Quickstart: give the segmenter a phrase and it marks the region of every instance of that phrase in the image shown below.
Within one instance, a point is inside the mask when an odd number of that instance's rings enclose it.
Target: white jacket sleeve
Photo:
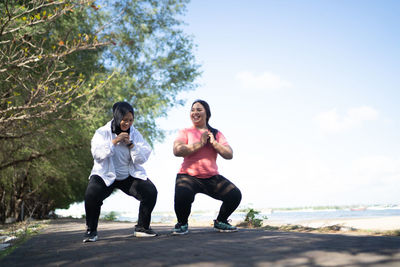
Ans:
[[[98,129],[95,133],[91,141],[91,152],[94,159],[96,161],[100,163],[101,162],[108,157],[112,156],[114,152],[114,146],[111,141],[111,139],[107,137],[107,133]]]
[[[146,162],[148,159],[150,155],[152,150],[149,144],[148,144],[140,133],[140,132],[133,128],[133,130],[130,135],[131,136],[131,140],[133,140],[134,146],[130,151],[131,157],[134,164],[138,164],[140,165]]]

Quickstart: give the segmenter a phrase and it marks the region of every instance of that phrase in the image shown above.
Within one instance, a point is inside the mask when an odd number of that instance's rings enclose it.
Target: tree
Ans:
[[[137,125],[150,142],[163,139],[163,132],[155,126],[155,118],[165,116],[168,109],[174,105],[181,103],[177,98],[179,91],[192,89],[194,80],[199,74],[192,53],[192,42],[178,27],[182,22],[175,18],[184,12],[186,1],[102,1],[101,6],[92,1],[53,0],[7,1],[0,3],[1,14],[6,14],[0,17],[0,80],[5,81],[0,84],[1,101],[0,107],[0,222],[9,217],[23,219],[28,213],[37,218],[42,218],[56,208],[66,208],[73,202],[82,201],[92,161],[90,154],[90,140],[94,130],[110,118],[111,105],[116,101],[127,100],[134,104]]]
[[[97,64],[101,51],[110,41],[98,41],[92,26],[84,19],[91,1],[75,1],[64,0],[52,1],[36,0],[30,1],[12,1],[6,0],[0,4],[1,13],[6,15],[0,17],[0,91],[1,95],[0,110],[0,176],[0,221],[4,221],[7,216],[22,219],[28,213],[34,214],[38,217],[42,217],[57,204],[66,206],[65,200],[70,198],[74,187],[79,183],[79,179],[72,179],[71,185],[61,189],[66,170],[71,168],[63,165],[67,158],[83,147],[79,142],[79,138],[71,139],[75,134],[64,134],[69,127],[76,130],[81,123],[77,107],[89,101],[93,95],[104,83],[96,83],[90,86],[86,83],[91,77],[93,68]],[[83,65],[76,67],[73,62],[82,62],[77,59],[88,61],[93,66],[88,70]],[[71,164],[78,164],[72,159]],[[73,173],[78,169],[72,168]]]
[[[159,1],[137,0],[124,0],[118,1],[104,0],[100,3],[108,8],[100,9],[105,21],[113,21],[104,33],[112,38],[115,45],[111,46],[104,52],[103,65],[118,72],[114,78],[107,86],[107,95],[100,97],[110,106],[114,101],[127,100],[133,104],[137,113],[135,125],[141,130],[151,143],[157,140],[162,140],[164,132],[155,125],[155,117],[166,116],[168,109],[177,104],[184,104],[176,98],[179,92],[195,88],[194,80],[199,75],[198,66],[192,53],[193,47],[192,40],[179,27],[183,22],[176,17],[184,14],[187,0],[165,0]]]

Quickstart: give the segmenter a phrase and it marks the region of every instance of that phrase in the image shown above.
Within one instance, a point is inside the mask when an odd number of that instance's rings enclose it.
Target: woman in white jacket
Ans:
[[[147,237],[156,236],[156,233],[150,228],[151,214],[156,202],[157,196],[157,190],[153,183],[148,178],[144,169],[141,165],[146,162],[151,152],[151,148],[138,131],[133,127],[134,113],[132,106],[126,102],[118,102],[113,105],[113,119],[103,126],[96,130],[91,142],[91,150],[94,160],[94,164],[89,179],[89,183],[86,190],[85,197],[85,205],[87,230],[85,233],[83,242],[93,242],[97,240],[97,228],[101,207],[103,200],[110,196],[114,189],[117,188],[129,195],[134,197],[140,201],[138,221],[133,234],[138,237]]]

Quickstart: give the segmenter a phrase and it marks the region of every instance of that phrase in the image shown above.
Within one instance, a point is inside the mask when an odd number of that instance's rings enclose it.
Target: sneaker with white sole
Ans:
[[[146,229],[143,227],[135,226],[134,235],[136,237],[153,237],[158,235],[149,227],[148,229]]]
[[[230,225],[226,220],[226,222],[222,222],[220,221],[214,220],[214,228],[216,231],[223,232],[236,232],[239,230],[234,226]]]
[[[87,230],[84,235],[83,243],[90,242],[96,242],[98,239],[97,231],[93,231]]]
[[[182,224],[178,222],[175,226],[172,232],[173,235],[183,235],[188,233],[188,224],[186,223],[187,224]]]

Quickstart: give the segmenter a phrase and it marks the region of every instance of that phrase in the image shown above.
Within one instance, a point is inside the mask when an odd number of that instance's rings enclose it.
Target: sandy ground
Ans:
[[[296,224],[304,226],[316,228],[329,226],[336,225],[363,230],[380,231],[396,230],[400,230],[400,216],[394,216],[390,217],[366,218],[340,219],[313,220],[308,220],[302,221]],[[266,220],[263,225],[281,226],[283,222]]]
[[[348,218],[334,219],[312,220],[306,220],[290,224],[295,225],[299,225],[307,227],[317,228],[330,226],[335,225],[339,225],[345,228],[352,228],[361,230],[380,231],[400,230],[400,216],[392,216],[388,217],[362,218]],[[207,221],[197,221],[189,219],[189,226],[207,227],[213,225],[213,220]],[[263,221],[263,226],[269,225],[272,226],[280,226],[287,225],[287,222],[272,220],[268,219]],[[242,221],[232,221],[231,224],[236,225]],[[172,222],[171,225],[175,225]]]

